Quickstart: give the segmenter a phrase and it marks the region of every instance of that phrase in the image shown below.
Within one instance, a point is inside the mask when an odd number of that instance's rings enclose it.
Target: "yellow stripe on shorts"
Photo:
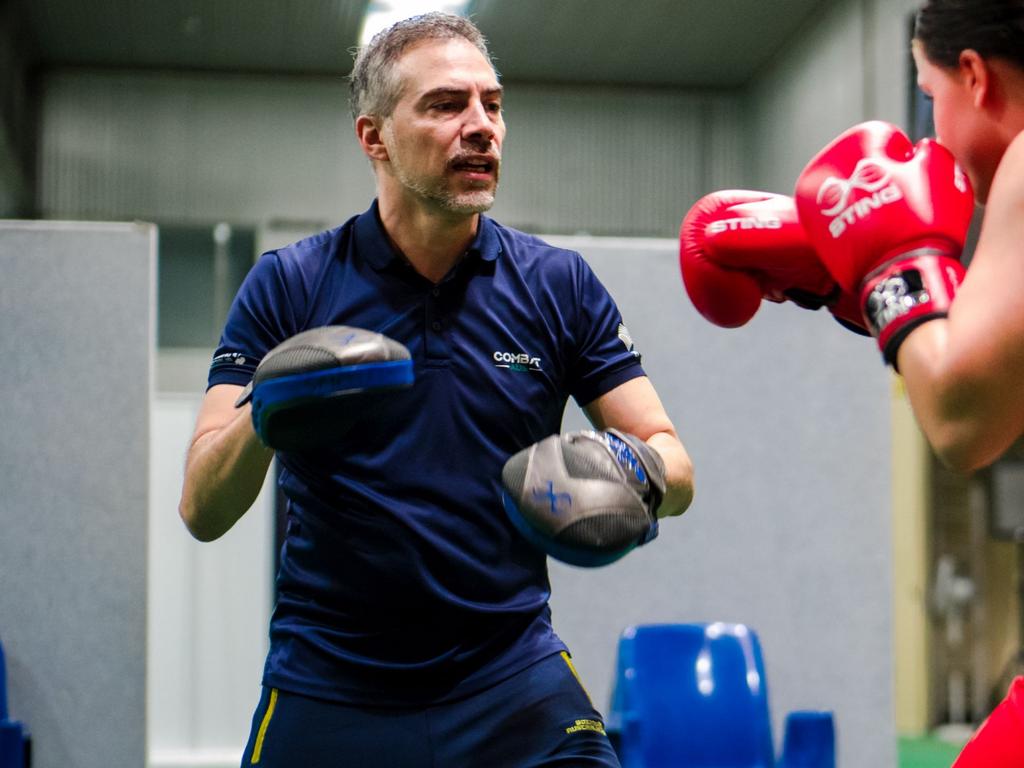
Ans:
[[[271,688],[268,705],[260,726],[255,743],[250,763],[254,765],[259,763],[266,733],[275,709],[278,695],[278,690],[275,688]]]
[[[562,651],[560,655],[566,664],[582,690],[590,702],[591,706],[593,706],[590,696],[582,682],[572,662],[571,657],[568,652]]]

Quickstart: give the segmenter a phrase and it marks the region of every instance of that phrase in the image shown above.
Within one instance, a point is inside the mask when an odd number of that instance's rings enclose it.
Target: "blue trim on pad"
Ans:
[[[623,549],[613,552],[589,552],[559,544],[533,527],[522,514],[509,494],[503,490],[502,495],[503,506],[510,520],[518,531],[534,546],[558,560],[573,565],[590,568],[607,565],[620,559],[636,547],[636,542]]]
[[[279,377],[262,382],[253,389],[253,410],[263,416],[268,415],[283,406],[349,393],[355,393],[367,390],[410,386],[414,380],[412,360],[398,360],[383,362],[341,366],[334,368]]]

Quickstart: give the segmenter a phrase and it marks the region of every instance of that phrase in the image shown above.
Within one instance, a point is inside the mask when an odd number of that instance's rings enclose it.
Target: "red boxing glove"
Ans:
[[[827,268],[846,292],[858,294],[866,325],[877,339],[886,361],[895,366],[898,348],[910,331],[922,322],[947,315],[949,306],[965,271],[959,260],[973,211],[973,195],[966,177],[948,150],[928,138],[915,145],[896,127],[883,122],[868,122],[851,128],[822,150],[807,166],[797,180],[795,198],[799,217],[810,241]]]
[[[680,229],[680,266],[685,287],[694,306],[710,322],[723,327],[738,327],[750,321],[763,299],[775,302],[791,300],[803,307],[814,310],[827,305],[840,322],[858,332],[864,333],[859,306],[853,295],[843,293],[812,248],[798,219],[793,199],[787,196],[758,191],[727,190],[710,193],[697,201],[685,216]]]
[[[1007,695],[980,727],[963,749],[951,768],[1018,768],[1024,764],[1024,697],[1024,677],[1017,677],[1013,682]]]

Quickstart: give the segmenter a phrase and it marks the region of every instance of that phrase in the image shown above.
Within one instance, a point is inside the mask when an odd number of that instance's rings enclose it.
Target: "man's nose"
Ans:
[[[489,145],[496,135],[496,128],[493,113],[489,112],[481,101],[473,101],[468,106],[463,131],[463,139],[485,146]]]

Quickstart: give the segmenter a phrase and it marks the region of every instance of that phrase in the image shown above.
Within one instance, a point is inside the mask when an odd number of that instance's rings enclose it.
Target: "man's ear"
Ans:
[[[977,108],[987,105],[996,95],[993,90],[992,71],[986,61],[976,50],[966,49],[961,52],[958,63],[959,74],[962,82],[970,91],[973,105]]]
[[[387,148],[384,141],[383,118],[369,115],[360,115],[355,121],[355,131],[359,142],[365,154],[372,160],[385,161],[389,159]]]

